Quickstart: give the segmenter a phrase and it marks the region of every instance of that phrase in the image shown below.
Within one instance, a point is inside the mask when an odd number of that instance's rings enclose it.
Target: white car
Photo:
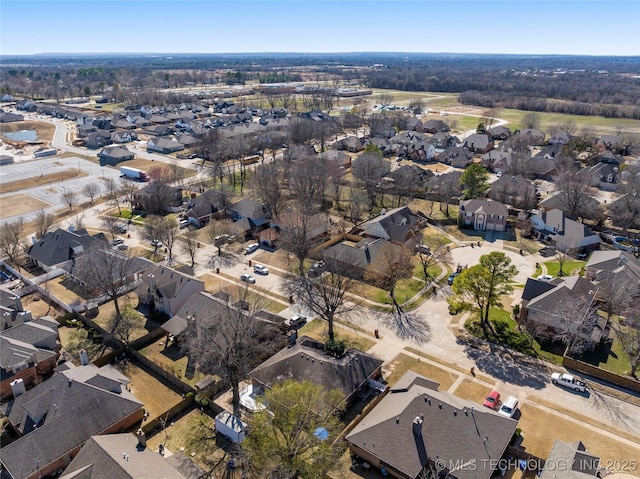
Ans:
[[[163,247],[163,243],[161,241],[157,240],[152,240],[151,243],[152,246],[156,248],[160,248]]]
[[[503,403],[498,412],[500,414],[512,418],[515,413],[517,409],[518,404],[518,400],[513,396],[509,396]]]
[[[240,277],[241,281],[252,284],[255,284],[256,280],[255,279],[252,275],[248,274],[242,274]]]
[[[256,264],[253,269],[254,269],[254,273],[260,274],[263,275],[267,275],[270,273],[269,272],[268,268],[262,265]]]
[[[305,323],[306,323],[307,318],[304,316],[300,315],[296,315],[289,320],[289,325],[296,328],[303,325]]]
[[[553,280],[553,276],[544,274],[546,275],[540,275],[536,278],[538,281],[547,282],[547,283],[552,281]]]
[[[245,250],[245,254],[250,254],[258,250],[260,245],[257,243],[253,243],[249,245],[248,245]]]

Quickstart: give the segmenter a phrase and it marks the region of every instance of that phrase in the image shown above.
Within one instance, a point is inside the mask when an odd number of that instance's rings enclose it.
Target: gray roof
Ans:
[[[488,466],[502,456],[517,426],[517,421],[498,414],[494,411],[448,393],[435,391],[427,384],[418,380],[407,381],[407,378],[417,378],[415,373],[409,372],[400,380],[408,387],[397,388],[386,395],[354,428],[346,437],[347,442],[376,456],[383,465],[398,471],[407,477],[416,478],[428,460],[442,459],[447,464],[472,463],[478,466],[474,470],[462,468],[449,475],[461,479],[482,479],[491,477],[493,470]]]
[[[584,479],[600,477],[597,473],[600,459],[598,457],[588,453],[583,443],[579,441],[569,444],[557,439],[556,439],[540,475],[540,479]],[[558,467],[561,465],[565,467]]]
[[[138,447],[138,439],[134,434],[128,433],[92,436],[86,443],[75,458],[70,463],[61,479],[183,479],[187,479],[170,462],[161,455],[147,448]]]
[[[388,211],[384,214],[366,222],[362,226],[365,234],[377,237],[381,237],[379,229],[378,225],[387,233],[389,241],[404,243],[411,231],[415,229],[421,219],[416,215],[406,206]]]
[[[2,463],[14,479],[23,479],[34,473],[36,463],[41,468],[61,457],[86,441],[93,435],[98,434],[142,408],[142,404],[126,391],[119,394],[103,390],[98,387],[69,378],[63,373],[57,373],[51,378],[16,398],[4,407],[10,423],[24,434],[21,438],[2,448]],[[31,451],[31,460],[25,460],[24,451]]]
[[[556,287],[556,285],[549,282],[540,281],[536,279],[532,278],[527,278],[527,279],[522,295],[522,299],[528,301],[545,293]]]
[[[542,219],[546,226],[545,231],[554,235],[553,240],[557,246],[566,249],[570,249],[578,247],[580,242],[585,238],[589,237],[600,238],[589,227],[582,223],[573,220],[565,216],[564,212],[559,209],[550,209],[552,210],[542,212],[535,215]]]
[[[63,229],[59,229],[45,235],[28,249],[28,255],[33,259],[47,266],[54,266],[63,263],[80,254],[91,245],[96,244],[96,241],[106,241],[105,235],[101,233],[92,237],[83,229],[73,232]]]
[[[126,158],[133,157],[134,153],[128,150],[126,146],[109,146],[111,147],[106,147],[98,154],[102,157],[121,158]]]
[[[471,200],[461,201],[460,206],[460,212],[470,212],[476,214],[485,214],[501,216],[505,218],[508,216],[508,207],[499,202],[489,199],[469,199]]]
[[[326,249],[322,254],[324,259],[331,259],[357,267],[364,269],[374,262],[380,251],[387,241],[381,238],[363,240],[354,245],[343,242],[338,243]]]
[[[323,344],[306,336],[301,336],[294,346],[285,348],[277,353],[250,372],[249,376],[270,387],[275,384],[289,379],[299,381],[306,379],[312,379],[315,383],[320,384],[329,390],[338,388],[347,398],[359,388],[383,364],[382,360],[352,347],[339,359],[324,353]]]
[[[245,198],[233,204],[230,208],[229,207],[230,211],[238,213],[242,217],[254,219],[266,218],[266,214],[264,210],[262,205],[256,201],[250,198]]]
[[[589,293],[594,289],[594,285],[589,281],[580,276],[570,276],[553,285],[554,287],[536,296],[531,298],[529,305],[529,309],[534,309],[555,315],[558,309],[558,305],[565,303],[570,299],[580,300],[580,298],[586,299],[590,296]]]

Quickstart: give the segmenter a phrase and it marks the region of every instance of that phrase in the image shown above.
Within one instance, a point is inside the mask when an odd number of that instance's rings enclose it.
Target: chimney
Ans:
[[[139,428],[136,434],[138,441],[138,446],[141,450],[146,448],[146,436],[142,428]]]
[[[10,385],[14,398],[17,397],[26,392],[26,387],[22,378],[20,378],[11,382]]]
[[[151,274],[149,276],[149,280],[150,288],[155,291],[156,287],[156,279],[155,275]]]
[[[23,308],[21,302],[21,298],[18,296],[16,296],[12,299],[14,299],[14,306],[16,311],[23,311]]]
[[[413,433],[416,438],[422,436],[422,428],[423,420],[420,416],[416,416],[412,424]]]
[[[89,364],[90,362],[89,360],[87,351],[85,349],[81,349],[79,353],[80,361],[82,366],[85,366]]]
[[[369,249],[369,245],[368,242],[365,242],[364,245],[365,255],[368,263],[371,262],[371,257]]]

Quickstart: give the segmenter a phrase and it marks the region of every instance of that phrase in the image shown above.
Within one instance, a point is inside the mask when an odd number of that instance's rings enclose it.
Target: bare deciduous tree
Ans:
[[[310,214],[321,209],[324,201],[325,189],[327,173],[325,164],[316,158],[303,157],[296,160],[296,166],[291,175],[289,186],[292,195],[301,211],[306,214]]]
[[[206,374],[217,374],[231,387],[233,414],[240,418],[240,383],[255,365],[255,360],[263,352],[273,346],[275,336],[273,326],[260,320],[256,315],[259,310],[259,298],[250,292],[248,288],[243,287],[229,293],[227,301],[216,300],[216,306],[207,317],[190,317],[187,328],[185,345],[189,355],[196,363],[200,371]],[[236,307],[237,304],[243,304],[243,308]]]
[[[107,232],[111,235],[112,239],[115,239],[116,233],[117,233],[118,217],[111,215],[107,214],[102,217],[102,225]]]
[[[158,245],[158,241],[161,241],[162,231],[163,226],[164,222],[164,218],[159,216],[151,215],[146,218],[142,232],[143,238],[153,243],[154,249],[154,253],[157,252]]]
[[[378,287],[388,292],[393,303],[394,309],[401,313],[402,307],[397,301],[395,295],[395,289],[399,281],[411,277],[413,270],[413,266],[411,262],[411,253],[407,248],[390,243],[386,243],[381,249],[378,258],[365,271],[365,279],[371,282]]]
[[[557,305],[551,315],[553,319],[553,327],[547,330],[546,335],[550,339],[554,341],[560,341],[567,349],[568,355],[576,355],[582,353],[592,344],[591,339],[591,334],[598,320],[598,316],[597,311],[593,303],[594,291],[585,297],[569,297],[563,302]]]
[[[2,256],[7,258],[9,262],[19,270],[23,264],[24,256],[26,245],[24,241],[24,219],[20,216],[18,219],[6,223],[0,227],[0,252]]]
[[[62,196],[64,201],[69,207],[69,211],[71,211],[74,205],[75,206],[78,202],[78,198],[76,193],[72,191],[66,191],[65,189]]]
[[[390,162],[386,160],[379,154],[371,152],[367,152],[362,154],[352,162],[352,173],[354,177],[361,181],[363,188],[367,193],[369,197],[369,204],[374,205],[378,190],[378,184],[383,177],[389,173],[391,166]]]
[[[195,264],[195,256],[199,245],[198,240],[198,232],[194,229],[188,229],[182,237],[182,241],[180,244],[181,250],[189,256],[191,261],[191,268],[193,268]]]
[[[520,122],[522,129],[538,129],[541,123],[541,119],[539,114],[535,112],[527,112],[522,118]]]
[[[115,202],[118,208],[119,215],[121,214],[121,210],[119,201],[120,191],[118,183],[112,178],[106,178],[104,182],[107,194],[107,200]]]
[[[423,249],[419,248],[416,256],[422,268],[424,278],[425,282],[435,281],[436,278],[432,276],[428,269],[439,264],[450,262],[451,257],[449,249],[444,242],[444,238],[439,239],[437,238],[431,237],[422,244],[430,247],[430,251],[428,252]]]
[[[100,195],[100,186],[94,182],[89,182],[91,183],[86,183],[83,187],[82,191],[83,195],[89,199],[91,204],[93,203],[95,198]]]
[[[44,209],[40,209],[37,213],[34,220],[36,231],[35,230],[36,238],[40,239],[41,238],[53,229],[53,227],[56,223],[56,218],[53,214],[44,212]]]
[[[134,201],[135,201],[134,196],[138,189],[136,182],[132,179],[125,176],[120,178],[121,185],[120,188],[119,193],[123,195],[126,199],[130,206],[130,209],[133,213]]]
[[[253,177],[251,181],[256,197],[262,199],[264,203],[268,204],[274,217],[277,217],[284,203],[285,199],[282,190],[282,172],[275,162],[260,165],[256,168]]]
[[[179,234],[179,225],[174,216],[162,218],[160,233],[160,239],[165,245],[168,251],[169,255],[169,261],[172,262],[173,258],[172,251]]]
[[[206,228],[206,235],[209,242],[215,246],[218,251],[217,255],[219,258],[223,256],[223,247],[230,243],[229,237],[232,232],[232,221],[227,219],[216,221],[210,221]]]

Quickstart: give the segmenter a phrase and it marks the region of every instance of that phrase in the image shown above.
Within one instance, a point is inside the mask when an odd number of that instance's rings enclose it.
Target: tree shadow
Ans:
[[[550,372],[544,363],[531,357],[516,352],[508,348],[475,338],[465,338],[459,337],[457,342],[464,345],[464,351],[469,358],[473,360],[479,370],[504,382],[520,386],[525,386],[537,389],[543,389],[549,381]]]
[[[239,258],[235,255],[226,251],[222,251],[220,255],[215,254],[211,256],[208,262],[210,269],[218,268],[231,267],[240,262]]]
[[[415,312],[407,312],[399,307],[394,307],[392,311],[386,316],[385,321],[389,327],[400,339],[410,341],[419,344],[425,343],[431,341],[431,327],[425,319]]]

